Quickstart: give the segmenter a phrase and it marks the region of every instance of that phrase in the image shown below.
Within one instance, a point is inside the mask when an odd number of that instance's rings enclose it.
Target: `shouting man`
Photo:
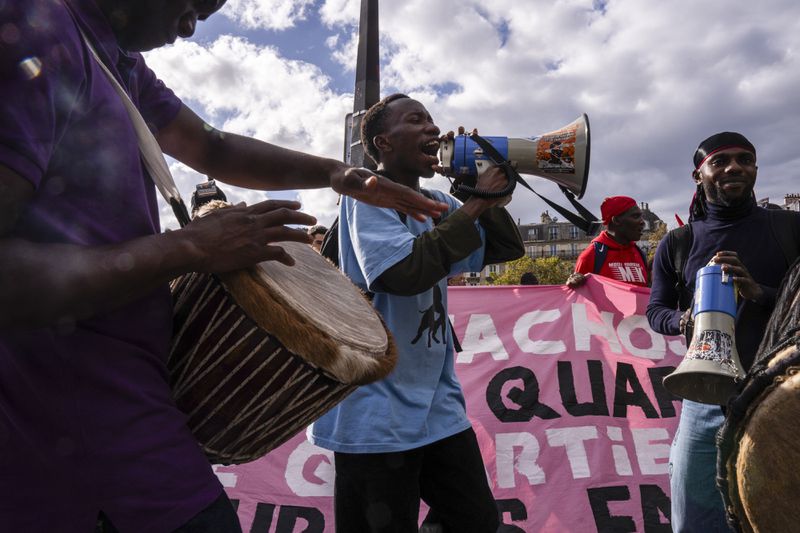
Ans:
[[[509,198],[489,200],[471,196],[464,203],[433,189],[425,192],[450,207],[437,225],[406,218],[392,209],[372,207],[350,197],[343,200],[339,212],[340,267],[359,287],[373,294],[373,305],[383,317],[398,346],[398,364],[385,380],[361,387],[314,424],[309,438],[317,445],[335,451],[335,510],[337,531],[350,533],[369,532],[417,533],[420,498],[433,508],[446,531],[465,533],[495,533],[499,521],[475,435],[466,414],[463,393],[454,371],[453,333],[447,319],[447,278],[462,272],[481,270],[486,264],[519,258],[525,252],[516,225],[505,210],[496,206]],[[361,138],[367,153],[378,163],[378,173],[400,184],[419,190],[419,178],[431,178],[438,163],[439,129],[422,103],[397,93],[374,105],[363,118]],[[490,190],[502,190],[508,181],[503,171],[495,167],[479,177],[478,186]]]

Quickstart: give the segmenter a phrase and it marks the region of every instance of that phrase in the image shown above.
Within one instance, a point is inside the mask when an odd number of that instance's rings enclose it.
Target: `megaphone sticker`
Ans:
[[[733,339],[731,335],[725,332],[718,330],[703,330],[693,338],[685,356],[688,359],[696,359],[723,362],[721,361],[729,362],[733,343]]]
[[[563,129],[537,137],[531,138],[537,145],[536,153],[537,167],[542,171],[553,174],[575,174],[575,145],[577,141],[577,125],[572,124]]]

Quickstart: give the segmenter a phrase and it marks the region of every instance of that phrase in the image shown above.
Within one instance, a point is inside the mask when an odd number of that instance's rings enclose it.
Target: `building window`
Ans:
[[[577,249],[577,245],[575,243],[571,243],[570,248],[572,256],[577,256],[578,253]]]
[[[553,257],[557,256],[557,245],[555,244],[551,244],[550,247],[550,256]]]
[[[550,226],[549,229],[549,240],[557,240],[558,238],[558,227],[556,226]]]
[[[497,265],[492,264],[494,265],[489,265],[488,272],[490,274],[496,274],[498,270],[498,269]]]
[[[528,230],[527,234],[528,236],[527,240],[537,240],[537,233],[535,228],[532,228]]]
[[[578,239],[579,237],[579,229],[575,226],[571,226],[570,229],[570,238],[573,239]]]

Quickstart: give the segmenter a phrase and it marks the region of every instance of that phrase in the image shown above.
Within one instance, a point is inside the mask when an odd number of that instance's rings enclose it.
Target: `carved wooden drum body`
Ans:
[[[340,271],[305,244],[286,242],[281,244],[295,259],[297,265],[289,267],[271,260],[251,269],[220,275],[190,273],[175,280],[172,285],[174,305],[174,338],[168,365],[176,404],[188,415],[188,425],[213,463],[234,464],[255,460],[289,439],[338,403],[359,385],[382,379],[393,369],[396,359],[394,344],[382,321],[363,294]]]

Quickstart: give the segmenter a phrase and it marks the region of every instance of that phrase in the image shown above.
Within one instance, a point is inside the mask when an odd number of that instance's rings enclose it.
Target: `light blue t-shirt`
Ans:
[[[381,274],[410,254],[415,237],[434,228],[431,219],[421,222],[409,217],[403,222],[396,211],[372,206],[343,196],[339,221],[339,256],[341,269],[361,289],[375,293],[373,305],[382,316],[398,347],[398,362],[391,374],[381,381],[360,387],[337,406],[313,424],[308,433],[309,440],[320,447],[344,453],[378,453],[402,451],[420,447],[453,435],[469,428],[463,393],[454,371],[454,352],[447,312],[447,284],[444,278],[430,289],[414,296],[400,296],[376,291],[374,285]],[[484,245],[452,267],[449,276],[482,269]],[[430,191],[434,198],[449,204],[448,214],[461,206],[456,199],[438,191]],[[484,230],[476,223],[484,243]]]

